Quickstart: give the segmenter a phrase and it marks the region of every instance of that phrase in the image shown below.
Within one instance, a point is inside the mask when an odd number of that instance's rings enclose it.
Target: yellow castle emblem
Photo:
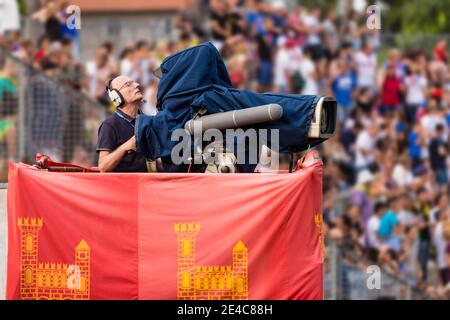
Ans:
[[[195,239],[200,230],[200,223],[175,223],[174,229],[178,236],[178,258],[177,291],[177,300],[248,300],[248,252],[247,248],[242,241],[238,241],[234,247],[232,253],[232,265],[222,266],[196,266],[195,257],[196,248],[195,245]]]
[[[38,262],[38,233],[44,224],[42,219],[18,217],[18,226],[21,232],[21,254],[20,293],[20,299],[25,300],[34,300],[38,299],[53,300],[86,300],[90,298],[90,248],[84,239],[80,241],[75,250],[75,260],[74,264],[59,263],[46,263]]]
[[[323,218],[322,214],[315,214],[314,219],[315,224],[319,235],[318,236],[319,240],[320,256],[323,263],[324,258],[324,254],[325,250],[323,234]]]

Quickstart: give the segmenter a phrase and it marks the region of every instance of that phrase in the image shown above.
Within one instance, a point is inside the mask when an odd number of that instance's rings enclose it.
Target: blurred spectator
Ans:
[[[430,163],[435,175],[437,184],[441,187],[447,188],[448,184],[447,167],[447,163],[446,159],[448,154],[447,145],[443,138],[444,130],[444,126],[442,123],[438,123],[435,130],[435,134],[430,143],[429,148]]]
[[[226,39],[232,35],[232,29],[233,25],[229,22],[228,18],[229,10],[228,5],[226,1],[216,1],[215,4],[211,8],[211,21],[212,39],[214,40],[214,44],[219,51],[221,49]]]
[[[420,117],[420,124],[424,131],[426,142],[428,144],[432,137],[435,136],[435,132],[438,124],[442,124],[442,130],[446,131],[446,121],[441,115],[438,109],[438,103],[436,99],[432,98],[428,102],[428,107],[424,109],[424,113]]]
[[[111,76],[114,70],[112,70],[108,62],[109,58],[108,53],[104,47],[100,47],[96,49],[94,60],[88,61],[86,64],[86,73],[89,80],[88,91],[90,96],[94,98],[103,104],[109,105],[109,103],[105,96],[105,83]]]
[[[356,142],[356,158],[355,162],[356,170],[360,171],[368,168],[373,164],[374,158],[373,151],[378,137],[377,136],[379,132],[379,127],[375,122],[367,124],[365,129],[358,134]]]
[[[336,25],[337,25],[336,20],[336,13],[334,10],[330,10],[327,15],[327,16],[322,25],[324,36],[330,38],[332,47],[336,49],[339,48],[340,43]]]
[[[417,110],[421,107],[425,105],[426,101],[427,80],[421,73],[419,65],[415,64],[411,66],[411,74],[405,78],[405,85],[406,95],[405,100],[406,104],[405,109],[406,114],[408,123],[411,124],[415,123]]]
[[[338,73],[332,83],[333,92],[337,102],[339,106],[338,115],[339,113],[338,120],[342,124],[348,117],[349,119],[350,114],[354,107],[353,96],[354,89],[356,88],[356,78],[354,74],[350,69],[348,65],[344,59],[339,59],[337,64],[338,68]]]
[[[438,59],[444,63],[447,63],[448,61],[448,55],[446,45],[447,47],[447,43],[445,38],[443,38],[438,41],[434,50],[435,55]]]
[[[357,84],[359,88],[369,88],[372,94],[373,94],[375,90],[376,78],[376,66],[377,68],[376,58],[372,45],[366,42],[362,50],[355,54],[355,59],[357,71]]]
[[[384,81],[382,85],[382,104],[379,112],[383,115],[386,113],[390,114],[400,108],[401,98],[401,94],[402,86],[400,77],[397,75],[395,65],[387,65],[386,75]]]
[[[364,170],[358,174],[358,179],[355,188],[351,190],[349,198],[349,207],[348,211],[350,216],[352,217],[354,221],[359,221],[365,226],[370,217],[373,215],[373,201],[370,196],[371,192],[371,184],[374,179],[373,175],[369,170]]]
[[[16,127],[18,107],[18,102],[17,89],[14,83],[17,69],[13,61],[8,59],[0,69],[0,143],[6,143],[6,148],[4,156],[6,160],[13,160],[16,153]],[[6,166],[6,163],[1,164]]]
[[[203,24],[202,10],[200,10],[201,5],[199,0],[188,0],[184,2],[182,7],[177,15],[174,20],[174,26],[180,30],[180,37],[189,36],[193,34],[199,38],[206,38],[206,33],[204,29]]]
[[[138,41],[135,48],[134,61],[135,65],[131,74],[131,78],[140,83],[144,87],[148,85],[150,80],[151,71],[150,64],[150,55],[149,46],[148,42],[144,41]]]
[[[381,246],[381,242],[382,243],[378,234],[380,227],[381,218],[387,209],[387,204],[383,201],[378,201],[374,206],[374,213],[369,219],[367,223],[366,232],[366,247],[376,249],[378,250]]]
[[[158,83],[155,78],[151,79],[149,83],[145,89],[144,96],[144,103],[141,110],[144,114],[149,115],[155,115],[157,112],[157,91]]]
[[[38,41],[37,46],[37,50],[34,55],[33,60],[33,65],[36,69],[40,68],[40,61],[44,58],[46,57],[48,49],[50,43],[49,39],[45,36],[41,36]]]
[[[119,56],[119,71],[120,73],[131,77],[132,75],[135,59],[135,51],[133,47],[127,46],[128,47],[124,48]]]
[[[320,23],[321,11],[319,7],[313,7],[309,13],[304,16],[303,21],[305,25],[308,29],[308,35],[306,43],[309,50],[311,50],[312,55],[312,59],[316,61],[321,59],[323,56],[323,49],[319,35],[322,31],[322,27]]]
[[[20,29],[20,19],[18,5],[16,0],[0,0],[0,35],[10,32],[16,31]]]
[[[419,252],[418,256],[421,270],[421,281],[426,281],[428,276],[428,262],[429,260],[431,235],[429,214],[430,208],[430,199],[429,192],[424,188],[422,188],[417,191],[417,196],[419,201],[416,204],[414,209],[419,218],[418,224],[419,232]]]
[[[263,92],[270,91],[272,86],[273,76],[273,63],[272,40],[272,36],[268,33],[265,33],[256,35],[256,40],[258,52],[259,59],[258,78],[258,84],[259,86],[258,91]],[[270,19],[265,19],[266,25],[270,25],[272,23]]]
[[[318,78],[318,71],[312,59],[312,54],[311,49],[305,49],[303,55],[300,65],[300,73],[304,79],[304,83],[303,90],[300,91],[300,93],[310,95],[318,95],[319,91]]]
[[[388,210],[383,213],[380,219],[380,223],[378,231],[378,234],[383,244],[386,245],[397,253],[401,250],[401,244],[400,239],[398,235],[400,233],[399,228],[399,221],[397,217],[397,211],[399,208],[400,198],[395,198],[390,200],[391,203]]]
[[[60,16],[60,5],[59,1],[54,0],[46,1],[45,5],[40,9],[34,13],[33,12],[32,18],[44,24],[46,37],[51,41],[60,41],[63,39],[63,35],[62,31],[61,26],[63,22]]]
[[[307,27],[304,23],[303,18],[302,20],[303,14],[303,9],[301,5],[297,3],[294,10],[288,14],[287,25],[286,24],[287,30],[287,35],[296,42],[296,46],[301,46],[303,47],[306,43],[306,39],[305,35],[307,34]]]
[[[41,153],[49,155],[54,161],[62,161],[62,146],[63,136],[62,132],[63,128],[64,113],[67,109],[68,105],[67,99],[61,87],[49,79],[58,76],[59,72],[58,66],[50,60],[42,60],[41,67],[45,75],[36,75],[31,79],[27,93],[27,98],[30,108],[27,115],[27,126],[28,132],[27,136],[30,140],[28,155],[32,159],[36,153]]]

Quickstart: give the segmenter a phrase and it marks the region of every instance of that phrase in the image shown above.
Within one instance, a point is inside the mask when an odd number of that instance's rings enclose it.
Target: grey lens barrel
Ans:
[[[212,114],[200,118],[195,120],[190,120],[185,124],[185,128],[192,136],[194,133],[194,127],[201,126],[202,133],[203,132],[209,129],[219,129],[219,130],[231,128],[237,128],[260,123],[277,120],[281,118],[283,114],[283,110],[281,106],[277,104],[269,104],[265,105],[238,110]]]

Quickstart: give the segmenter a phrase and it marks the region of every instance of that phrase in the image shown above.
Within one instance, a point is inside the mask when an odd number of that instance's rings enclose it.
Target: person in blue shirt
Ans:
[[[383,214],[380,219],[380,226],[379,224],[378,234],[383,244],[388,245],[392,249],[397,252],[401,249],[401,240],[396,233],[396,227],[399,226],[399,221],[397,215],[398,204],[399,198],[395,199],[391,199],[390,204],[390,209]]]
[[[421,128],[420,129],[420,124],[416,123],[415,122],[413,129],[409,134],[408,139],[408,150],[409,156],[412,162],[412,167],[413,169],[420,165],[421,164],[422,148],[422,140],[420,132]]]
[[[339,65],[340,71],[338,75],[332,83],[332,87],[334,95],[338,104],[341,107],[337,109],[341,111],[340,116],[338,116],[338,121],[341,123],[345,121],[348,117],[353,108],[353,98],[352,93],[356,86],[356,78],[354,74],[350,69],[348,65],[345,61],[339,61]]]
[[[380,225],[379,230],[378,232],[380,237],[386,239],[390,238],[393,233],[394,227],[399,223],[398,221],[397,214],[391,209],[384,213],[380,220]]]

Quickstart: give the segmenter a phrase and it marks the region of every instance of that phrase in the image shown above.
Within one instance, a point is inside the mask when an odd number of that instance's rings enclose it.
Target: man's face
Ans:
[[[140,85],[127,76],[119,76],[112,81],[111,86],[114,90],[115,89],[119,90],[126,102],[127,103],[133,103],[138,101],[142,101],[143,97],[143,93],[142,93]]]

